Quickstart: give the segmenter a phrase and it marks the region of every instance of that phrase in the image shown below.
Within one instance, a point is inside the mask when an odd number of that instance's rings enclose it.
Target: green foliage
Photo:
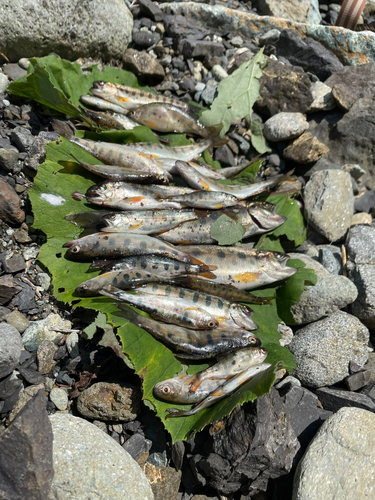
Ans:
[[[212,126],[218,124],[224,124],[219,136],[223,137],[229,129],[232,124],[244,118],[248,121],[252,133],[251,140],[253,147],[260,153],[270,151],[263,136],[260,124],[257,125],[258,122],[252,122],[251,117],[253,110],[253,106],[259,95],[260,87],[260,80],[263,68],[267,65],[267,61],[261,49],[250,61],[246,61],[236,70],[229,76],[222,80],[218,86],[218,95],[212,104],[211,109],[203,112],[200,117],[201,123],[206,126]]]
[[[99,312],[94,322],[95,323],[92,323],[87,327],[83,330],[86,334],[88,339],[92,339],[95,334],[97,330],[97,328],[104,330],[111,328],[111,326],[107,323],[107,319],[106,315],[100,312]]]
[[[240,220],[235,220],[228,216],[223,214],[213,223],[210,230],[210,234],[211,238],[217,241],[219,245],[232,245],[242,240],[242,238],[246,230],[242,224]]]
[[[82,73],[81,65],[51,55],[41,58],[31,58],[27,75],[10,84],[8,89],[11,93],[32,99],[54,110],[80,120],[82,114],[79,108],[84,107],[78,98],[83,95],[88,93],[94,81],[99,80],[109,81],[132,87],[141,88],[134,74],[118,68],[106,67],[102,72],[94,65],[86,69],[86,75]]]

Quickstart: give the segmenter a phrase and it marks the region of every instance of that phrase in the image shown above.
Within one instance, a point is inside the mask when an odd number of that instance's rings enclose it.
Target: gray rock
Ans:
[[[375,265],[375,255],[373,250],[375,247],[375,226],[370,225],[358,225],[352,228],[351,228],[348,234],[347,251],[347,257],[350,262],[356,265],[362,264],[369,265]]]
[[[141,456],[144,453],[150,450],[153,442],[145,438],[142,434],[138,433],[132,436],[124,443],[122,447],[130,454],[133,459],[137,461]]]
[[[67,409],[68,405],[68,395],[65,389],[56,387],[52,389],[49,396],[51,401],[54,403],[58,410],[63,411]]]
[[[288,146],[284,149],[283,154],[284,158],[302,164],[308,164],[315,162],[328,153],[329,149],[324,143],[319,140],[309,132],[304,132],[301,136],[296,139]]]
[[[181,52],[186,59],[197,58],[201,58],[207,55],[220,57],[224,55],[224,47],[222,44],[215,42],[200,40],[195,39],[197,38],[188,37],[187,39],[183,40],[182,45]]]
[[[375,414],[356,408],[343,408],[325,422],[320,429],[307,450],[305,455],[298,465],[294,478],[293,493],[293,500],[317,500],[337,498],[341,500],[347,500],[371,498],[375,497],[375,484],[373,480],[375,465],[375,439],[373,429],[375,425]]]
[[[28,72],[26,71],[17,64],[11,64],[13,63],[4,65],[3,70],[6,75],[11,79],[9,80],[16,80],[20,78],[25,76]]]
[[[7,258],[2,261],[3,267],[5,272],[14,274],[20,271],[24,272],[26,264],[24,258],[19,254],[15,254],[9,258]]]
[[[8,86],[9,85],[9,81],[6,75],[0,72],[0,94],[4,93]]]
[[[123,67],[129,71],[133,72],[138,77],[146,81],[150,85],[156,85],[164,80],[165,73],[163,68],[156,58],[145,52],[141,52],[134,49],[127,49],[123,56]]]
[[[80,418],[65,414],[55,414],[50,417],[54,437],[53,462],[55,473],[51,488],[51,500],[59,500],[63,498],[111,498],[111,500],[153,500],[154,497],[149,483],[140,467],[120,445],[94,425]]]
[[[65,336],[61,333],[54,331],[54,329],[71,329],[71,322],[67,320],[63,320],[58,314],[50,313],[45,319],[37,321],[31,323],[22,336],[22,341],[25,348],[26,349],[31,352],[36,351],[43,340],[49,340],[53,341],[61,339]]]
[[[297,365],[294,375],[305,385],[309,387],[320,387],[337,383],[349,375],[349,362],[354,361],[362,368],[366,362],[368,357],[367,345],[369,340],[369,330],[355,317],[342,311],[338,311],[324,319],[313,323],[297,331],[294,336],[289,348],[295,357]]]
[[[66,346],[70,356],[73,359],[79,356],[79,336],[77,332],[72,332],[68,337],[66,341]]]
[[[296,112],[294,113],[283,112],[275,114],[265,122],[264,126],[263,133],[268,141],[275,142],[292,139],[297,137],[304,133],[309,127],[306,117],[302,113]]]
[[[23,392],[20,393],[17,400],[10,413],[8,417],[8,422],[12,422],[26,405],[29,401],[33,399],[40,390],[44,391],[44,387],[43,383],[38,385],[32,385],[25,388]]]
[[[185,23],[198,20],[206,27],[219,28],[224,31],[238,34],[246,38],[258,37],[272,29],[285,30],[285,19],[256,15],[252,13],[233,10],[221,5],[215,5],[197,4],[193,2],[167,2],[159,6],[163,11],[168,10],[174,14],[185,16]],[[330,50],[346,65],[360,65],[375,60],[375,33],[367,32],[356,32],[333,26],[325,26],[291,22],[288,17],[287,27],[294,30],[302,37],[310,37],[321,43]],[[296,111],[304,111],[296,109]]]
[[[354,373],[345,379],[345,381],[347,388],[351,391],[356,391],[368,385],[371,379],[372,375],[372,371],[370,370],[363,370],[365,371],[360,371],[356,373]]]
[[[25,58],[21,58],[18,62],[18,64],[22,69],[27,70],[29,67],[31,63],[30,63],[29,59]]]
[[[0,148],[0,167],[1,167],[6,170],[12,172],[14,167],[17,165],[19,153],[17,149],[13,147],[9,148]]]
[[[0,436],[0,445],[1,449],[0,460],[0,497],[4,499],[18,499],[39,500],[48,498],[54,472],[52,464],[52,431],[46,409],[47,399],[42,389],[27,404],[17,417]]]
[[[287,19],[294,22],[303,23],[308,22],[318,24],[320,23],[321,19],[319,12],[319,5],[317,4],[313,15],[309,14],[311,7],[311,3],[318,3],[307,0],[300,1],[294,0],[286,2],[274,0],[256,0],[253,4],[261,15]]]
[[[208,105],[211,105],[215,98],[216,97],[218,84],[217,81],[211,79],[207,81],[206,86],[201,95],[201,99]]]
[[[301,67],[307,72],[313,73],[321,80],[325,80],[334,73],[340,71],[344,66],[337,57],[330,50],[326,48],[320,43],[308,37],[302,38],[292,29],[282,30],[277,46],[277,56],[286,58],[292,65],[297,65]]]
[[[332,245],[318,245],[319,255],[319,261],[331,274],[340,275],[342,274],[343,268],[341,251],[339,247]]]
[[[336,105],[334,98],[332,94],[331,88],[322,82],[318,81],[311,84],[311,92],[313,99],[313,101],[310,106],[307,112],[325,111],[332,110]]]
[[[42,341],[37,350],[38,371],[43,375],[47,374],[51,372],[54,365],[56,365],[56,361],[54,359],[55,354],[58,349],[56,345],[52,341],[48,340]]]
[[[138,31],[133,33],[132,42],[134,43],[134,47],[138,50],[145,50],[153,45],[157,44],[158,43],[160,39],[160,35],[158,33],[154,33],[142,31]]]
[[[0,323],[0,379],[10,374],[18,364],[21,356],[22,344],[21,336],[18,330],[12,325],[4,323]]]
[[[7,314],[3,317],[3,320],[14,327],[22,334],[30,324],[30,323],[24,315],[20,312],[16,310],[15,310]]]
[[[160,8],[153,2],[150,0],[139,0],[139,5],[141,13],[142,13],[149,18],[155,21],[156,22],[163,21],[164,17],[164,15]]]
[[[323,170],[313,174],[306,185],[304,193],[305,211],[305,217],[312,227],[332,242],[337,241],[344,237],[350,226],[354,208],[354,198],[350,174],[339,170]]]
[[[62,0],[47,4],[41,0],[36,0],[31,4],[26,0],[22,0],[8,8],[7,2],[0,5],[0,38],[2,42],[2,51],[10,57],[12,62],[16,62],[20,57],[39,57],[47,55],[53,52],[68,60],[74,60],[80,57],[89,57],[100,58],[107,62],[112,59],[119,60],[131,39],[132,27],[132,16],[125,2],[118,0],[91,1],[87,0],[73,0],[68,3]]]
[[[277,29],[273,29],[259,37],[259,44],[261,47],[274,44],[279,40],[280,36],[280,31]]]
[[[119,421],[124,422],[134,420],[137,416],[140,410],[141,393],[137,388],[125,384],[121,384],[102,382],[98,382],[82,392],[77,401],[77,409],[81,415],[91,419]]]
[[[20,152],[28,152],[30,149],[34,141],[34,137],[32,135],[30,130],[21,126],[17,126],[12,130],[11,137],[12,142],[14,143]]]

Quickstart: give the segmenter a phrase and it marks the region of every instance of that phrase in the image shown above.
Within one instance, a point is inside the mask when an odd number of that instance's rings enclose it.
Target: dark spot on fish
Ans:
[[[146,269],[147,267],[147,262],[144,260],[142,260],[141,263],[141,267],[142,269]]]
[[[206,337],[207,339],[207,345],[212,346],[214,345],[213,339],[211,335],[209,334],[208,333]]]
[[[217,257],[221,259],[225,259],[226,255],[225,252],[221,251],[223,250],[218,250],[217,253]]]
[[[199,301],[199,293],[197,292],[195,292],[193,298],[193,302],[196,303]]]
[[[136,275],[137,278],[140,279],[141,279],[142,274],[141,276],[141,274],[137,272]]]
[[[113,280],[113,285],[116,286],[118,282],[117,278],[114,277]]]
[[[212,302],[210,297],[208,295],[206,298],[206,305],[208,308],[211,304],[211,302]]]
[[[246,260],[246,254],[242,252],[238,252],[237,257],[238,255],[238,258],[242,260]]]

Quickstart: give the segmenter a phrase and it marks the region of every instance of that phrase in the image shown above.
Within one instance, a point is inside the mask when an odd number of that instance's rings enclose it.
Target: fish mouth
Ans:
[[[261,229],[266,230],[270,230],[274,229],[278,227],[287,220],[287,217],[282,216],[276,213],[276,206],[268,203],[265,203],[259,207],[252,208],[250,204],[247,208],[248,212],[253,222]]]
[[[273,268],[266,272],[267,275],[275,280],[280,280],[288,278],[292,276],[297,273],[298,269],[293,267],[288,267],[287,264],[290,259],[290,255],[274,252]]]

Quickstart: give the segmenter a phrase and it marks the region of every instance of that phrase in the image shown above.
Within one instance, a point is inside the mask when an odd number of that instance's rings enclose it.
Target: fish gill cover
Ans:
[[[243,386],[232,395],[195,415],[165,420],[165,410],[172,405],[154,398],[152,389],[156,383],[174,376],[184,369],[189,373],[195,373],[207,367],[207,363],[181,363],[168,348],[153,338],[150,334],[116,315],[117,308],[112,300],[104,296],[80,298],[74,295],[75,288],[82,282],[99,274],[99,270],[89,270],[90,263],[73,261],[65,258],[64,243],[79,237],[80,229],[65,219],[66,214],[82,211],[98,210],[85,202],[72,199],[72,191],[86,192],[88,188],[98,182],[98,178],[71,160],[73,156],[80,160],[93,163],[98,163],[89,153],[64,139],[48,144],[46,160],[39,168],[33,187],[29,192],[34,216],[33,228],[42,230],[48,239],[41,249],[38,259],[51,272],[54,295],[63,303],[93,310],[106,315],[108,323],[116,329],[129,364],[142,379],[144,403],[154,409],[171,435],[173,442],[188,439],[192,432],[197,432],[211,422],[227,415],[239,404],[253,400],[269,391],[275,379],[274,368],[281,361],[288,370],[295,367],[293,355],[279,344],[278,322],[285,320],[289,324],[294,321],[289,308],[299,300],[305,284],[315,284],[316,277],[313,271],[304,268],[304,264],[297,260],[289,261],[290,266],[298,268],[298,272],[286,283],[251,292],[258,296],[275,296],[271,303],[263,305],[248,304],[254,311],[253,320],[260,326],[256,333],[269,353],[267,360],[273,367]],[[34,99],[59,111],[73,116],[78,107],[79,95],[88,91],[93,80],[102,79],[137,86],[135,76],[115,68],[106,68],[102,73],[94,66],[86,77],[77,66],[52,56],[40,59],[32,59],[32,69],[27,76],[11,85],[12,92]],[[260,239],[257,245],[261,249],[282,250],[283,241],[293,242],[297,246],[305,240],[303,219],[296,201],[285,194],[268,196],[267,200],[276,204],[278,212],[289,219],[285,224]],[[100,133],[101,140],[117,142],[157,140],[147,127],[137,127],[131,131],[111,131]],[[170,135],[173,145],[190,143],[184,135]],[[177,408],[188,409],[189,405],[173,405]],[[91,132],[91,138],[96,138],[97,132]],[[246,183],[246,174],[242,174],[242,180]],[[60,199],[58,204],[50,201]]]

